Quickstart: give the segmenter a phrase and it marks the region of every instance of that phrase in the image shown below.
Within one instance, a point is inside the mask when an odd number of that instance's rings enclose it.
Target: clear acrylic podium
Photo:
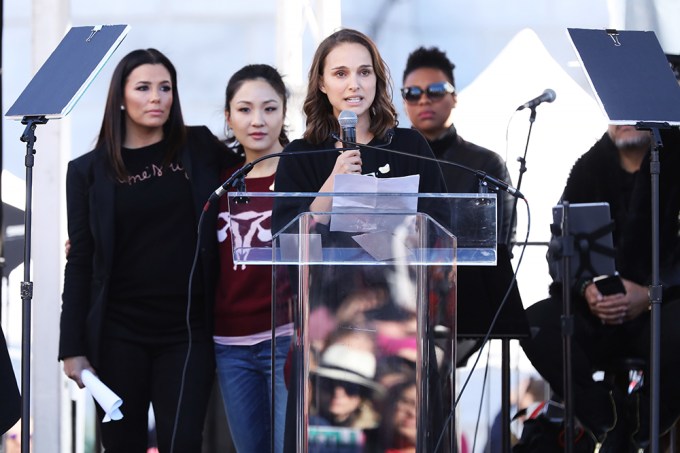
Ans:
[[[292,333],[292,346],[286,366],[288,389],[286,426],[273,425],[273,438],[285,432],[287,446],[294,445],[297,452],[351,453],[380,451],[411,443],[420,452],[456,452],[455,408],[456,320],[456,270],[458,265],[496,265],[496,195],[488,194],[230,193],[228,197],[231,223],[249,215],[251,204],[267,203],[274,206],[272,217],[275,226],[281,204],[307,206],[316,196],[343,198],[345,207],[322,213],[301,212],[290,219],[278,219],[281,227],[269,241],[256,226],[233,237],[234,265],[272,265],[272,310],[273,340]],[[413,209],[399,207],[406,199]]]

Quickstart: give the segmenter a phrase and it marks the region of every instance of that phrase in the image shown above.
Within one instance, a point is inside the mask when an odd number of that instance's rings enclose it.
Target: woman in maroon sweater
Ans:
[[[232,242],[239,248],[266,246],[271,243],[271,217],[273,198],[254,197],[241,209],[229,209],[228,198],[222,197],[217,221],[220,259],[220,276],[216,292],[214,340],[219,381],[231,432],[237,450],[247,452],[270,452],[271,430],[270,416],[274,409],[276,430],[275,451],[282,451],[284,421],[287,392],[283,377],[283,368],[292,333],[292,324],[279,325],[276,329],[276,370],[272,377],[271,363],[272,329],[271,321],[272,267],[265,265],[234,265]],[[280,152],[288,141],[284,129],[287,95],[286,87],[279,73],[271,66],[259,64],[246,66],[234,74],[228,82],[225,109],[226,121],[233,134],[233,147],[243,154],[246,164],[266,155]],[[251,192],[270,192],[274,190],[274,181],[278,158],[270,158],[257,163],[246,177],[247,190]],[[276,382],[274,407],[272,407],[272,378]],[[234,167],[224,173],[224,180],[240,167]]]

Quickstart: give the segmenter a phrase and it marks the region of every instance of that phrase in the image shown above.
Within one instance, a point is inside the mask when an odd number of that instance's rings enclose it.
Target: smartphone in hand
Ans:
[[[599,292],[603,295],[622,294],[626,294],[625,287],[621,279],[618,275],[604,275],[593,278],[593,282],[597,287]]]

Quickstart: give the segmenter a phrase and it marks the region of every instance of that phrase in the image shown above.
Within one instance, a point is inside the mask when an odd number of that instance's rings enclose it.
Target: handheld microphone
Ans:
[[[342,110],[338,117],[338,121],[340,125],[342,133],[342,142],[344,146],[348,146],[349,143],[356,143],[356,126],[358,122],[358,118],[355,112],[347,110]]]
[[[554,90],[550,89],[546,89],[541,95],[533,99],[518,107],[516,111],[522,110],[526,108],[534,108],[544,102],[549,102],[547,103],[553,102],[556,98],[556,94]]]

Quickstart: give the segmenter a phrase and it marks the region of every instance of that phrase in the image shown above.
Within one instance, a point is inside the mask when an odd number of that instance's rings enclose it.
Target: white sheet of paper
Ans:
[[[121,398],[110,389],[96,376],[88,370],[84,370],[81,375],[82,382],[105,412],[105,415],[102,421],[104,422],[108,422],[112,420],[119,420],[123,418],[123,415],[119,408],[123,403]]]
[[[331,217],[330,231],[357,232],[370,232],[382,230],[390,230],[404,223],[404,216],[390,214],[382,215],[376,215],[377,212],[394,212],[402,214],[415,214],[417,210],[418,197],[380,197],[376,195],[364,195],[360,196],[333,196],[332,213],[352,213],[347,215],[335,215]],[[334,185],[334,192],[341,193],[403,193],[407,194],[418,193],[420,175],[412,175],[403,177],[385,178],[377,178],[373,176],[341,174],[335,176]]]
[[[383,261],[391,259],[396,259],[409,258],[413,257],[413,253],[406,244],[401,243],[401,247],[395,247],[394,241],[398,239],[393,234],[389,232],[382,231],[373,233],[360,234],[353,236],[353,239],[368,253],[377,261]]]
[[[279,240],[281,255],[281,260],[284,262],[298,262],[299,260],[303,260],[307,262],[319,262],[323,259],[321,236],[318,234],[309,234],[306,239],[309,241],[308,257],[300,257],[299,242],[299,236],[296,234],[284,233],[286,234],[280,234]]]

